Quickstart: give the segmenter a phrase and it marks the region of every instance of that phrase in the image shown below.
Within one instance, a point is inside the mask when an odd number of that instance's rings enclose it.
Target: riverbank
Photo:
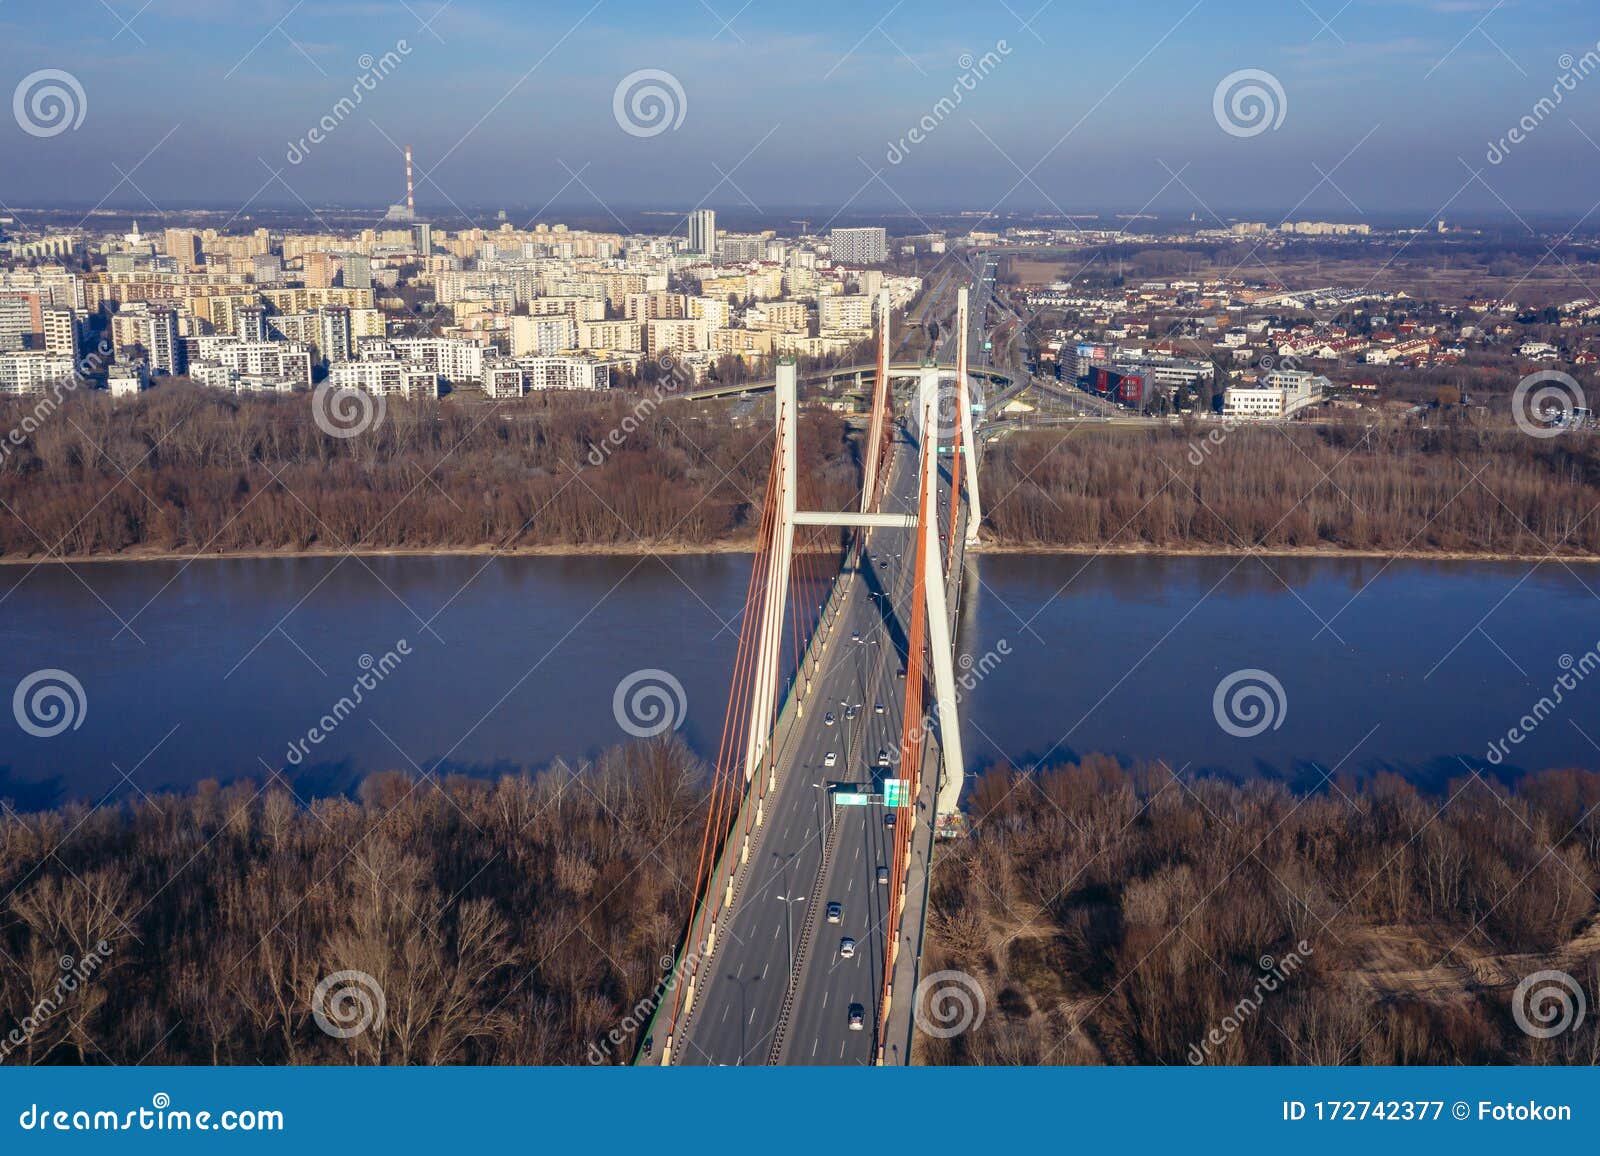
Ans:
[[[487,545],[451,547],[225,551],[201,552],[134,550],[115,553],[42,557],[33,555],[0,557],[0,565],[86,564],[114,562],[168,562],[260,560],[293,560],[353,557],[374,558],[611,557],[688,556],[754,553],[755,539],[740,538],[708,543],[644,542],[606,544],[523,546],[504,548]]]
[[[188,562],[204,560],[290,560],[356,557],[360,558],[625,557],[722,555],[755,553],[756,539],[743,537],[703,543],[657,542],[523,546],[503,548],[490,545],[433,547],[189,552],[135,549],[122,552],[65,556],[0,556],[0,566],[75,565],[114,562]],[[1239,558],[1248,557],[1323,560],[1364,560],[1600,564],[1600,555],[1587,553],[1521,553],[1511,552],[1348,549],[1330,546],[1245,549],[1216,546],[1178,546],[1011,543],[984,542],[968,550],[973,555],[1027,557],[1072,557]]]
[[[973,553],[998,556],[1115,556],[1119,557],[1224,558],[1247,557],[1329,560],[1392,560],[1483,562],[1563,562],[1600,565],[1600,554],[1583,553],[1561,554],[1539,554],[1483,551],[1407,550],[1392,551],[1342,548],[1331,546],[1299,547],[1271,547],[1248,550],[1235,547],[1207,546],[1089,545],[1007,544],[986,542],[968,550]]]

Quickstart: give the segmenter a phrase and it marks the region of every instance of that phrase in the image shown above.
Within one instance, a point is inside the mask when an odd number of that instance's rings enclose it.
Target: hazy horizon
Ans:
[[[769,214],[787,206],[858,212],[1196,212],[1203,223],[1242,215],[1338,218],[1588,215],[1600,170],[1600,135],[1582,124],[1600,111],[1600,84],[1589,84],[1600,25],[1580,0],[1355,0],[1345,5],[1169,0],[1091,14],[1058,2],[816,4],[804,13],[724,0],[665,10],[633,0],[586,0],[575,6],[502,0],[216,3],[109,0],[84,23],[68,23],[43,0],[13,0],[0,11],[0,80],[13,96],[13,118],[0,118],[0,214],[13,205],[120,204],[154,214],[201,201],[227,207],[384,206],[404,197],[402,145],[415,147],[417,203],[434,208],[580,206],[599,212],[702,205]],[[54,79],[72,107],[69,124],[37,123],[49,109],[28,103]]]

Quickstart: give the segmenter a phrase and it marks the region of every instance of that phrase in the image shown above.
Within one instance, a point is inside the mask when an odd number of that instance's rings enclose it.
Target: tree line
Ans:
[[[0,463],[0,556],[103,555],[126,551],[209,552],[622,546],[638,542],[697,547],[753,538],[771,462],[771,406],[735,422],[724,407],[614,390],[595,396],[549,393],[491,406],[388,399],[381,421],[353,437],[333,437],[317,425],[309,396],[257,397],[169,383],[134,400],[114,402],[102,394],[71,397]],[[800,443],[803,473],[817,500],[843,506],[859,482],[841,418],[817,408],[805,411]],[[26,407],[26,398],[0,406],[0,429],[19,427]]]
[[[324,798],[305,805],[281,782],[216,785],[91,810],[79,804],[27,816],[5,809],[0,821],[0,1064],[567,1064],[629,1061],[686,923],[705,812],[705,768],[678,743],[658,741],[616,749],[582,770],[558,765],[539,775],[438,781],[383,773],[366,779],[357,798]],[[70,972],[84,976],[64,993],[62,979]]]
[[[1357,550],[1546,555],[1600,554],[1600,438],[1576,434],[1544,439],[1504,430],[1375,426],[1353,423],[1267,428],[1192,422],[1155,431],[1109,429],[1021,435],[990,450],[984,478],[987,528],[996,542],[1012,546],[1267,549],[1333,548]]]
[[[1600,878],[1600,773],[1551,770],[1508,785],[1472,776],[1430,794],[1392,775],[1330,785],[1303,796],[1277,784],[1176,776],[1163,766],[1124,767],[1094,755],[1080,763],[1034,772],[998,767],[976,782],[971,801],[973,837],[948,846],[934,873],[924,974],[950,968],[970,975],[984,1013],[968,1031],[945,1038],[919,1037],[917,1058],[939,1064],[1376,1064],[1597,1063],[1600,1037],[1592,1015],[1543,1040],[1520,1028],[1513,1010],[1518,982],[1543,969],[1560,969],[1592,999],[1600,989],[1600,941],[1594,936]],[[1553,1004],[1525,1007],[1527,1022],[1540,1027]]]
[[[0,816],[0,1064],[563,1064],[628,1062],[649,1030],[686,923],[706,804],[706,768],[675,739],[612,749],[590,766],[484,779],[371,775],[355,797],[300,801],[283,782],[216,784],[104,806]],[[1332,782],[1307,795],[1267,781],[1231,782],[1093,757],[1049,770],[991,769],[971,789],[971,838],[942,844],[934,873],[923,973],[966,972],[979,1014],[953,1036],[919,1035],[914,1059],[935,1064],[1373,1064],[1596,1063],[1600,1041],[1593,1017],[1545,1040],[1522,1031],[1513,1010],[1516,984],[1538,970],[1561,969],[1592,998],[1600,989],[1600,773],[1550,770],[1510,785],[1471,776],[1430,793],[1394,776]],[[342,988],[365,998],[339,1005]]]

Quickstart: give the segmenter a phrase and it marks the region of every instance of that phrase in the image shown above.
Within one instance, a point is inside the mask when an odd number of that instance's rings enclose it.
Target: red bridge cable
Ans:
[[[758,609],[765,586],[766,567],[762,564],[769,554],[776,510],[779,454],[775,448],[745,602],[729,697],[695,878],[696,900],[690,916],[683,947],[685,959],[696,951],[715,895],[714,880],[716,861],[733,818],[728,813],[729,801],[736,793],[741,748],[739,718],[747,720],[756,641],[759,636]],[[667,1034],[672,1035],[683,1003],[686,984],[677,983]]]

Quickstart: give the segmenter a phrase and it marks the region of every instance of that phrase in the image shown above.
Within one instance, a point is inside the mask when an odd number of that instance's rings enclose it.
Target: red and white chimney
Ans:
[[[406,204],[408,213],[414,216],[415,212],[413,182],[412,151],[411,147],[408,143],[405,147],[406,177]]]

